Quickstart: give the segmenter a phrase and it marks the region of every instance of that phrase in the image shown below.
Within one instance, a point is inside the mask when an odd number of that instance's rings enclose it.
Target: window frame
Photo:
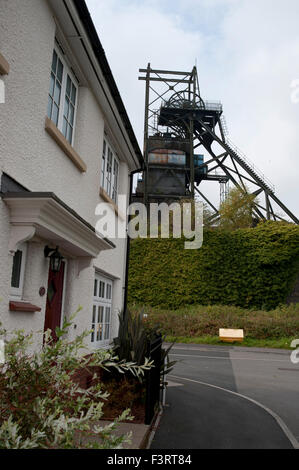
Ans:
[[[105,137],[103,144],[102,162],[101,173],[101,187],[113,201],[117,205],[119,190],[119,181],[120,163],[119,159],[114,151],[112,147],[109,143]],[[115,168],[117,168],[117,173],[115,173]]]
[[[12,287],[13,264],[12,265],[10,287],[10,298],[13,299],[17,299],[19,300],[23,298],[24,283],[25,275],[25,271],[27,258],[27,254],[28,248],[27,243],[22,243],[19,247],[17,251],[21,251],[22,253],[21,265],[20,270],[19,282],[19,286],[18,288],[14,287]],[[16,252],[14,255],[13,263],[15,262],[14,261]]]
[[[90,343],[92,347],[97,349],[110,347],[111,341],[112,310],[113,302],[113,280],[103,275],[96,272],[94,278],[92,310],[91,315],[91,328]],[[103,313],[102,321],[99,321],[99,317],[100,309],[102,309],[102,315]],[[108,309],[109,321],[107,321],[107,311]],[[101,331],[100,340],[98,335],[99,331]],[[109,291],[109,296],[107,295]]]
[[[50,120],[54,123],[57,128],[63,135],[69,144],[73,146],[75,137],[75,133],[77,113],[79,92],[79,88],[78,81],[75,76],[69,64],[65,55],[61,50],[57,44],[55,44],[53,50],[50,75],[50,81],[48,93],[47,115]],[[49,97],[53,98],[50,93],[51,89],[51,77],[53,72],[52,67],[54,51],[56,52],[57,57],[61,62],[63,66],[61,88],[60,103],[58,113],[58,119],[57,124],[53,119],[53,115],[49,116]],[[76,95],[74,109],[74,113],[72,131],[72,136],[71,143],[68,139],[64,134],[63,130],[64,124],[64,118],[65,108],[67,93],[67,86],[68,76],[69,76],[73,85],[76,90]],[[54,85],[54,94],[55,92],[55,83]]]

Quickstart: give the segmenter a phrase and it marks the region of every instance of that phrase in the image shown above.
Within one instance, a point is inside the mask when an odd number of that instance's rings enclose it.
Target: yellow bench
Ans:
[[[219,336],[221,341],[228,342],[243,342],[244,338],[244,330],[242,329],[219,329]]]

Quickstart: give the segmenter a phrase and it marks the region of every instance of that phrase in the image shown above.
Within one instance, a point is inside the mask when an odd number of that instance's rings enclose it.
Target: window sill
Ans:
[[[85,163],[69,143],[53,122],[46,116],[45,128],[46,132],[54,139],[57,144],[70,159],[74,164],[82,173],[86,172],[87,168]]]
[[[101,196],[103,200],[113,206],[114,211],[118,217],[122,220],[125,220],[125,216],[120,212],[118,207],[115,203],[106,192],[101,186],[100,191],[100,198]]]
[[[10,301],[9,304],[9,310],[13,312],[26,312],[30,313],[41,312],[41,308],[37,306],[27,302],[19,301]]]
[[[1,53],[0,54],[0,75],[7,75],[9,74],[10,66],[6,59],[5,59]]]

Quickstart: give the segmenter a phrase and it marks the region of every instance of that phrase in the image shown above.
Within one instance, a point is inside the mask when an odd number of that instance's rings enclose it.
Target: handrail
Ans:
[[[233,142],[230,139],[226,138],[226,142],[227,144],[237,155],[240,158],[254,171],[261,180],[265,182],[265,184],[269,187],[272,192],[275,192],[275,187],[271,181],[267,178],[265,176],[253,163]]]

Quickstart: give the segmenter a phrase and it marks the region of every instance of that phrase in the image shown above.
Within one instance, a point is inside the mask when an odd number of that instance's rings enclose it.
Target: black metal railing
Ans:
[[[150,342],[148,345],[147,357],[150,357],[153,362],[154,360],[154,366],[146,374],[146,393],[145,416],[145,424],[149,425],[152,421],[155,414],[159,407],[161,394],[161,378],[162,356],[162,336],[158,336],[155,340]]]

